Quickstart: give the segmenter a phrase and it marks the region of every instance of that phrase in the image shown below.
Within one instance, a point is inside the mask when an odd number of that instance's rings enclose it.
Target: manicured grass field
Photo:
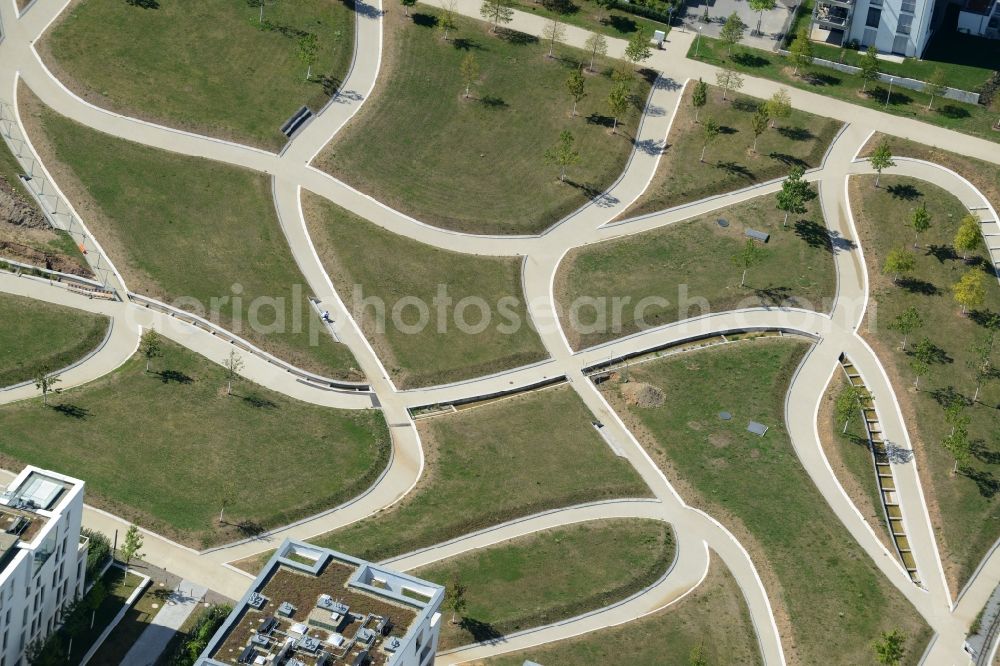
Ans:
[[[860,410],[856,411],[846,423],[836,420],[834,407],[837,396],[850,385],[842,370],[838,370],[834,375],[821,403],[819,416],[820,440],[835,475],[855,505],[889,551],[895,553],[895,546],[889,533],[867,436],[867,432]]]
[[[777,120],[774,128],[767,129],[758,140],[756,153],[752,151],[754,137],[750,122],[762,100],[742,95],[728,94],[728,101],[723,101],[721,88],[709,86],[707,103],[698,114],[698,121],[714,120],[720,127],[720,134],[716,141],[707,147],[704,161],[699,160],[704,145],[701,122],[695,122],[696,113],[691,101],[694,83],[687,86],[672,125],[665,150],[651,184],[640,197],[621,217],[626,218],[657,211],[713,195],[727,192],[787,175],[792,165],[806,169],[819,166],[830,144],[841,127],[840,122],[793,109],[789,118]]]
[[[619,124],[618,135],[611,135],[612,118],[606,101],[613,82],[608,71],[586,77],[586,96],[579,104],[577,118],[570,117],[572,104],[564,82],[586,57],[586,53],[557,45],[554,59],[547,58],[548,46],[520,33],[489,34],[487,24],[460,17],[447,42],[433,27],[438,10],[420,5],[411,22],[401,18],[387,23],[390,33],[381,86],[373,99],[318,158],[317,165],[379,200],[428,224],[471,233],[524,234],[540,232],[604,190],[620,175],[632,147],[631,139],[650,86],[641,76],[633,85],[633,105]],[[581,161],[567,170],[567,182],[559,182],[559,167],[545,163],[544,155],[565,129],[572,132]],[[480,74],[465,100],[460,65],[470,55],[477,60]]]
[[[634,366],[630,371],[630,381],[650,383],[665,393],[665,407],[627,407],[619,394],[621,384],[608,384],[606,390],[624,416],[648,435],[645,444],[667,473],[682,481],[690,490],[686,498],[720,520],[747,546],[762,577],[783,632],[783,643],[791,659],[801,663],[869,663],[874,660],[870,643],[884,630],[898,628],[906,634],[906,663],[917,662],[931,631],[902,595],[887,581],[830,510],[797,459],[785,429],[784,401],[790,379],[808,346],[800,342],[755,340]],[[763,439],[745,431],[750,419],[770,426]],[[726,422],[716,416],[725,409],[735,416]]]
[[[243,0],[201,0],[195,4],[178,0],[160,0],[154,10],[115,0],[86,0],[73,6],[42,42],[43,57],[67,86],[93,103],[118,112],[193,131],[253,144],[275,151],[286,142],[278,128],[304,104],[317,112],[340,84],[349,67],[353,49],[355,15],[348,3],[323,0],[268,3],[264,16],[275,28],[263,31],[258,25],[259,9]],[[298,58],[298,41],[303,33],[316,34],[318,50],[310,81],[305,79],[306,67]]]
[[[570,387],[557,387],[418,422],[428,459],[423,481],[402,503],[382,513],[316,539],[315,543],[371,560],[379,560],[438,543],[487,527],[541,511],[604,498],[649,496],[649,490],[626,461],[615,456],[591,425],[592,416]]]
[[[694,58],[694,45],[687,57],[746,73],[753,76],[769,79],[862,106],[934,124],[992,141],[1000,141],[1000,133],[991,129],[991,124],[996,121],[996,114],[983,107],[950,100],[936,99],[932,109],[928,110],[929,96],[922,92],[894,87],[886,108],[887,84],[869,85],[866,92],[862,93],[862,79],[858,76],[816,66],[793,75],[794,66],[784,55],[743,47],[734,50],[732,57],[726,57],[726,45],[718,40],[702,37],[698,57]]]
[[[414,575],[446,586],[456,581],[466,587],[467,609],[442,623],[440,649],[447,649],[554,622],[609,605],[643,589],[657,580],[667,571],[674,557],[675,545],[671,527],[659,521],[634,519],[598,521],[562,527],[537,533],[471,552],[415,570]]]
[[[640,30],[650,37],[656,29],[669,34],[670,27],[664,23],[619,10],[610,10],[593,0],[576,0],[554,3],[535,2],[534,0],[515,0],[513,5],[515,9],[547,18],[557,18],[562,23],[576,26],[612,37],[627,40]]]
[[[705,580],[689,595],[660,612],[621,625],[551,644],[486,660],[486,666],[521,666],[526,659],[550,666],[577,666],[581,664],[617,664],[626,654],[629,666],[691,666],[690,656],[699,646],[707,664],[760,664],[761,660],[753,627],[741,591],[730,573],[719,560],[715,559]]]
[[[981,324],[989,313],[1000,313],[1000,287],[991,273],[984,278],[986,301],[969,316],[963,316],[950,288],[968,269],[992,271],[985,250],[972,253],[966,263],[953,250],[952,243],[958,224],[967,211],[952,194],[920,180],[883,176],[878,189],[873,187],[874,177],[858,176],[850,180],[851,204],[869,269],[873,300],[877,302],[877,322],[869,312],[869,335],[890,372],[917,455],[936,530],[940,536],[946,571],[956,590],[965,581],[1000,534],[1000,445],[995,436],[1000,428],[1000,386],[994,381],[986,382],[977,402],[970,404],[975,391],[975,379],[968,364],[974,357],[973,346],[984,339],[988,330]],[[932,216],[932,228],[921,235],[914,272],[896,285],[878,272],[889,250],[902,247],[912,250],[914,235],[908,224],[913,209],[924,202]],[[968,429],[973,453],[970,463],[952,475],[954,459],[941,443],[952,429],[945,419],[944,408],[952,398],[967,402]],[[915,376],[910,364],[913,345],[925,336],[941,351],[938,362],[932,363],[927,376],[920,380],[920,391],[913,390]],[[887,328],[897,315],[912,306],[919,310],[924,327],[910,335],[906,353],[900,350],[901,335]]]
[[[214,544],[256,529],[284,524],[349,499],[368,488],[387,463],[390,445],[386,424],[378,410],[344,411],[304,404],[247,382],[235,383],[232,396],[226,396],[226,370],[166,340],[163,357],[154,359],[149,373],[145,372],[145,359],[137,355],[116,372],[91,384],[50,397],[47,408],[39,399],[0,407],[4,427],[0,439],[0,452],[12,463],[29,463],[87,479],[88,501],[151,529],[198,546]],[[217,523],[224,506],[224,525]]]
[[[574,348],[591,346],[648,328],[712,312],[783,302],[824,312],[828,311],[837,285],[826,228],[818,202],[810,202],[805,216],[790,216],[787,227],[782,226],[783,214],[774,208],[774,196],[765,196],[698,218],[620,239],[570,250],[557,275],[557,296],[561,305],[563,325]],[[745,247],[745,228],[754,228],[771,234],[761,261],[748,270],[745,287],[739,287],[743,271],[731,259]],[[579,327],[572,324],[572,303],[595,297],[607,305],[607,326],[602,326],[592,307],[578,306]],[[612,299],[630,297],[619,327],[614,326]],[[654,297],[666,299],[667,305],[651,302],[643,311],[636,307],[643,299]],[[730,222],[724,229],[717,222],[720,218]]]
[[[0,388],[32,379],[40,372],[61,370],[94,349],[104,339],[109,323],[106,317],[9,294],[0,294],[0,320],[6,323],[0,327]]]
[[[445,251],[388,232],[315,195],[305,193],[304,208],[311,235],[327,272],[378,352],[396,384],[404,388],[440,384],[496,372],[546,358],[543,346],[529,325],[521,283],[522,258],[476,256]],[[393,317],[394,307],[415,296],[429,310],[426,325],[420,326],[420,315],[414,307],[399,311],[402,328]],[[384,306],[382,315],[373,307],[360,308],[361,298],[377,297]],[[486,316],[477,306],[457,307],[464,299],[473,299],[489,308]],[[440,310],[433,305],[443,289],[451,304]]]
[[[51,171],[84,216],[133,291],[157,298],[210,319],[291,363],[327,376],[358,378],[352,353],[327,333],[307,298],[311,294],[294,262],[274,210],[268,176],[213,162],[170,153],[123,141],[82,126],[31,100],[26,101],[32,137],[41,143]]]

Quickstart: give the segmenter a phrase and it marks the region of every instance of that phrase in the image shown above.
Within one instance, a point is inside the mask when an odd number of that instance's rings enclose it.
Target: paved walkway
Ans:
[[[340,507],[254,539],[200,553],[147,532],[145,548],[147,560],[236,599],[244,592],[249,577],[225,564],[274,547],[285,537],[305,538],[349,524],[397,502],[411,490],[423,471],[423,452],[407,408],[507,391],[564,376],[653,491],[655,499],[596,503],[523,518],[395,559],[394,566],[409,568],[535,531],[573,522],[628,516],[652,517],[672,523],[678,538],[678,559],[653,587],[610,608],[511,636],[501,643],[469,646],[442,655],[442,663],[459,663],[557,640],[640,617],[675,602],[703,580],[712,550],[726,563],[742,589],[766,664],[784,664],[785,658],[769,596],[748,553],[729,531],[709,516],[687,505],[583,371],[606,360],[717,332],[775,329],[812,337],[817,343],[800,366],[786,399],[786,424],[798,457],[835,514],[885,576],[912,602],[937,634],[925,660],[929,664],[968,663],[961,647],[968,624],[1000,581],[1000,556],[991,552],[953,604],[936,546],[914,461],[895,464],[894,471],[905,524],[924,587],[914,586],[895,558],[881,544],[836,479],[819,444],[815,421],[820,400],[841,353],[849,356],[876,397],[876,408],[888,438],[904,448],[912,447],[893,390],[879,360],[857,333],[868,301],[867,273],[846,197],[846,178],[869,168],[855,156],[872,131],[880,131],[1000,163],[997,144],[795,89],[788,90],[795,107],[849,123],[834,143],[823,166],[807,175],[819,185],[821,206],[836,243],[837,299],[830,315],[789,308],[755,308],[700,316],[578,352],[570,348],[556,314],[553,281],[562,256],[571,248],[680,222],[778,189],[771,183],[621,222],[613,222],[645,190],[655,172],[686,79],[700,77],[713,81],[716,68],[684,58],[694,36],[677,30],[647,64],[661,72],[648,99],[634,150],[622,175],[604,194],[536,237],[479,237],[431,227],[392,209],[309,165],[315,155],[360,107],[375,86],[381,62],[381,3],[359,4],[354,60],[341,92],[278,154],[145,122],[100,109],[71,94],[45,67],[32,45],[70,0],[38,0],[19,19],[12,2],[0,2],[0,111],[0,128],[50,183],[44,201],[60,225],[79,217],[40,163],[16,115],[16,88],[21,79],[54,110],[98,130],[155,147],[250,168],[271,175],[278,218],[296,263],[323,307],[333,313],[339,337],[353,352],[372,387],[369,392],[327,391],[302,383],[261,357],[248,356],[243,374],[255,382],[313,404],[352,409],[382,408],[390,425],[394,453],[385,473],[368,492]],[[397,234],[449,250],[475,254],[524,257],[523,282],[531,316],[550,358],[545,361],[491,376],[428,389],[399,391],[337,294],[312,245],[301,211],[301,188],[308,189]],[[140,332],[149,327],[219,363],[232,346],[207,331],[133,303],[94,301],[40,281],[0,274],[0,289],[114,317],[115,327],[106,347],[64,376],[65,386],[79,385],[112,371],[134,352]],[[896,171],[942,185],[978,211],[986,232],[1000,232],[995,213],[971,184],[938,166],[900,159]],[[84,524],[108,533],[127,528],[126,522],[88,506]],[[90,238],[88,257],[101,261],[121,295],[128,290],[95,239]],[[746,76],[744,93],[766,98],[781,86],[773,82]],[[546,20],[518,11],[510,27],[538,35]],[[566,43],[581,47],[590,33],[566,25]],[[37,394],[30,388],[0,393],[0,404]],[[479,0],[457,0],[457,11],[478,17]],[[610,56],[621,56],[625,42],[609,38]]]
[[[187,619],[199,606],[200,600],[208,590],[184,579],[169,595],[158,612],[124,657],[121,663],[130,666],[152,666],[163,652],[169,642]]]

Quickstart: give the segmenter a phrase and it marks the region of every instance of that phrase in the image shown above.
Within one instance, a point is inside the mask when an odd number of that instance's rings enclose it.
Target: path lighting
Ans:
[[[891,96],[892,86],[894,81],[894,77],[890,76],[890,83],[886,98],[885,107],[887,110]]]
[[[700,43],[700,38],[702,26],[696,26],[698,33],[696,40],[696,48],[695,57],[697,58],[699,53]]]

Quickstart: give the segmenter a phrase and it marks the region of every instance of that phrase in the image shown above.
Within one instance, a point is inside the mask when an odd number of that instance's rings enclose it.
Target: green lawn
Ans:
[[[649,83],[641,77],[633,85],[633,103],[613,136],[607,98],[613,82],[608,71],[586,77],[587,97],[578,105],[578,117],[570,118],[572,105],[564,83],[586,54],[558,45],[555,59],[546,58],[548,47],[521,33],[504,33],[505,37],[492,36],[483,22],[460,18],[446,43],[434,26],[437,10],[420,5],[411,22],[391,23],[381,91],[320,156],[316,164],[362,191],[426,223],[471,233],[520,234],[540,232],[604,190],[620,175],[632,148],[631,139],[649,90]],[[566,182],[559,182],[559,167],[545,163],[544,154],[564,129],[572,132],[581,161],[568,169]],[[480,74],[469,99],[464,99],[460,64],[470,54],[477,60]]]
[[[560,22],[603,34],[608,36],[627,40],[641,29],[650,38],[656,29],[669,33],[670,28],[664,23],[619,10],[610,10],[593,0],[560,0],[556,2],[536,2],[532,0],[515,0],[513,5],[515,9],[547,18],[557,18]]]
[[[442,624],[440,649],[447,649],[554,622],[610,605],[652,584],[666,572],[673,560],[675,548],[673,532],[669,525],[653,520],[624,519],[583,523],[544,531],[471,552],[415,570],[414,575],[446,586],[457,581],[466,587],[467,609]]]
[[[274,209],[268,176],[215,162],[170,153],[124,141],[84,127],[29,99],[28,123],[35,127],[31,137],[41,142],[54,175],[85,215],[132,290],[158,298],[208,318],[287,361],[326,376],[359,378],[351,352],[328,335],[308,300],[310,293],[294,262]]]
[[[889,551],[895,553],[895,546],[889,533],[864,421],[860,409],[848,420],[844,431],[845,422],[835,420],[834,404],[837,396],[850,385],[843,371],[837,369],[821,403],[819,425],[826,428],[826,432],[821,432],[821,441],[836,476],[855,505]]]
[[[268,3],[264,18],[273,25],[272,31],[258,28],[258,9],[244,0],[201,0],[195,4],[178,0],[160,0],[156,9],[147,9],[119,0],[86,0],[73,6],[42,41],[42,56],[70,89],[101,107],[165,124],[276,150],[287,141],[278,128],[304,104],[318,112],[346,75],[353,51],[355,17],[349,3],[323,0]],[[298,58],[299,34],[316,34],[318,50],[310,81],[305,80],[306,67]]]
[[[578,666],[582,664],[617,664],[626,654],[629,666],[691,666],[690,656],[699,646],[707,664],[760,664],[761,660],[753,627],[741,590],[728,570],[716,558],[705,580],[689,595],[662,611],[624,624],[543,646],[486,660],[486,666],[521,666],[526,659],[548,666]]]
[[[226,370],[174,344],[164,341],[164,357],[153,360],[151,372],[145,373],[145,358],[136,355],[112,375],[50,398],[47,408],[40,399],[0,407],[4,427],[0,437],[0,452],[11,461],[33,464],[87,479],[89,501],[164,534],[200,547],[230,539],[256,527],[271,528],[340,503],[367,489],[387,463],[390,444],[385,422],[377,410],[345,411],[308,405],[244,381],[235,383],[232,396],[226,396]],[[218,525],[219,512],[225,506],[224,525]]]
[[[0,138],[0,178],[7,182],[13,190],[21,196],[23,200],[30,202],[33,207],[37,208],[37,205],[31,197],[19,175],[24,173],[24,170],[18,162],[15,156],[11,151],[5,139]]]
[[[123,659],[136,641],[150,624],[164,604],[171,591],[152,582],[128,611],[88,663],[97,666],[113,666],[124,663]]]
[[[452,539],[473,531],[545,510],[611,497],[649,497],[649,490],[624,458],[616,457],[591,425],[593,417],[569,386],[545,390],[418,422],[428,462],[421,483],[403,502],[376,516],[314,539],[315,543],[370,560],[379,560]]]
[[[882,361],[887,364],[904,412],[930,500],[933,521],[942,546],[942,555],[950,581],[958,590],[1000,534],[1000,442],[995,438],[1000,426],[1000,386],[994,380],[986,383],[978,400],[964,411],[971,420],[968,437],[973,444],[973,460],[957,475],[952,474],[954,460],[941,443],[952,427],[944,419],[944,407],[953,397],[971,402],[976,384],[968,364],[973,357],[972,347],[983,339],[988,331],[980,324],[986,314],[1000,312],[1000,287],[991,275],[985,278],[986,302],[969,316],[962,316],[952,296],[951,285],[976,264],[989,273],[991,269],[984,250],[972,254],[968,263],[955,255],[951,243],[965,208],[952,194],[922,181],[897,177],[882,177],[878,190],[872,186],[875,177],[859,176],[851,179],[851,204],[870,271],[873,301],[877,302],[877,326],[868,325]],[[913,351],[913,343],[925,336],[942,351],[939,359],[920,382],[920,391],[911,390],[915,380],[908,353],[900,350],[901,336],[887,327],[897,315],[911,306],[919,310],[925,325],[910,337],[908,352]],[[932,216],[932,228],[921,235],[914,273],[896,285],[877,273],[887,253],[893,248],[913,246],[913,231],[907,226],[912,210],[924,202]]]
[[[916,663],[932,632],[902,595],[887,581],[830,510],[797,459],[784,426],[784,401],[790,379],[808,346],[801,342],[756,340],[686,354],[632,367],[630,381],[651,384],[664,392],[667,406],[646,408],[624,405],[618,384],[606,383],[606,391],[633,425],[649,434],[649,451],[669,473],[690,488],[688,500],[719,519],[745,544],[759,569],[779,618],[779,626],[789,627],[782,639],[790,659],[800,663],[861,664],[874,660],[870,644],[884,630],[899,628],[907,635],[905,663]],[[770,426],[763,439],[746,430],[749,419]],[[731,421],[719,420],[718,413],[726,409],[734,415]]]
[[[726,46],[718,40],[702,37],[698,57],[694,58],[694,44],[687,57],[746,73],[753,76],[774,80],[788,85],[904,117],[912,118],[992,141],[1000,141],[1000,133],[991,129],[997,114],[981,106],[962,103],[950,100],[935,100],[932,110],[928,110],[929,96],[921,92],[893,87],[889,105],[885,106],[888,84],[869,85],[866,93],[861,93],[862,83],[861,77],[814,65],[809,72],[793,73],[794,67],[785,56],[765,51],[743,47],[736,49],[731,58],[725,56]]]
[[[92,351],[104,338],[110,324],[106,317],[9,294],[0,294],[0,321],[9,322],[0,328],[0,388],[35,378],[39,372],[60,370]]]
[[[761,101],[753,97],[729,94],[729,101],[723,101],[721,88],[709,86],[707,105],[697,114],[700,121],[712,119],[720,126],[720,136],[706,149],[704,162],[699,160],[703,147],[702,124],[695,121],[695,110],[691,103],[694,84],[690,84],[685,91],[672,125],[666,149],[649,186],[621,217],[626,218],[656,211],[785,176],[793,165],[806,169],[818,166],[841,126],[840,122],[794,109],[788,118],[779,120],[758,139],[756,152],[752,152],[753,134],[750,123]]]
[[[396,384],[404,388],[440,384],[500,371],[546,358],[545,350],[528,321],[521,283],[522,258],[487,257],[448,252],[394,234],[356,216],[326,200],[306,192],[304,206],[311,236],[325,267],[338,290],[356,313],[355,317],[378,352]],[[402,328],[392,316],[395,306],[415,297],[429,309],[426,325],[420,326],[420,315],[413,306],[401,311]],[[385,305],[382,316],[374,307],[360,308],[361,298],[377,297]],[[487,316],[478,307],[458,308],[463,299],[473,299],[489,308]],[[442,289],[451,302],[440,311],[434,304]],[[507,309],[511,317],[501,315]]]
[[[828,311],[836,289],[836,276],[825,226],[817,200],[808,204],[808,212],[799,218],[791,216],[787,227],[782,227],[783,214],[774,208],[774,196],[765,196],[698,218],[627,237],[570,250],[557,275],[557,296],[561,305],[563,325],[574,348],[591,346],[648,328],[700,315],[706,311],[716,312],[782,302],[823,312]],[[739,287],[743,269],[733,264],[732,257],[744,248],[746,227],[772,234],[759,263],[748,269],[745,287]],[[613,298],[630,298],[622,312],[621,325],[615,327]],[[586,303],[589,297],[607,305],[604,323]],[[572,303],[579,303],[578,326],[574,325],[571,318]],[[667,301],[666,305],[650,302],[643,310],[642,300],[658,297]],[[723,229],[716,220],[725,218],[730,225]]]

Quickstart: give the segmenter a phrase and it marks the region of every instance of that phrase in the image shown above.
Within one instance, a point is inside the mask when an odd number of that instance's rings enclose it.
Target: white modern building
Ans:
[[[20,666],[24,661],[25,648],[34,641],[44,639],[59,623],[61,611],[66,603],[84,592],[87,544],[80,539],[84,482],[63,475],[29,466],[22,471],[0,496],[0,666]]]
[[[441,623],[440,607],[444,596],[444,587],[351,556],[303,542],[285,540],[201,654],[196,666],[224,666],[232,664],[294,664],[301,666],[428,666],[434,663]]]
[[[812,38],[844,46],[856,41],[861,49],[874,45],[878,52],[908,57],[921,57],[932,33],[932,21],[936,4],[934,0],[816,0],[813,13]]]
[[[957,31],[964,33],[992,39],[1000,39],[1000,0],[967,0],[959,14]]]

